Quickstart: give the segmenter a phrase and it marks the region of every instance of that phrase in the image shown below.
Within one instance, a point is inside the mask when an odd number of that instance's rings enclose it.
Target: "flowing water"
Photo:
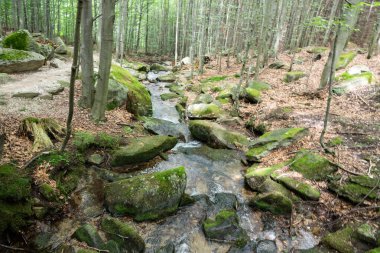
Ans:
[[[243,166],[241,162],[242,154],[238,151],[233,150],[213,149],[197,141],[191,139],[190,134],[184,138],[188,141],[178,143],[166,160],[160,162],[152,167],[145,170],[127,174],[112,173],[105,170],[96,169],[90,170],[90,177],[83,182],[84,187],[76,192],[72,200],[75,217],[69,217],[61,222],[49,232],[54,234],[51,241],[56,245],[61,241],[66,241],[80,223],[92,221],[104,213],[104,209],[99,191],[104,183],[104,173],[109,177],[109,181],[122,178],[127,178],[135,175],[164,170],[181,166],[186,167],[187,179],[186,193],[198,199],[194,204],[183,207],[175,214],[157,222],[144,222],[136,223],[128,219],[128,222],[133,223],[146,242],[147,252],[152,253],[158,248],[170,244],[174,245],[176,252],[184,253],[189,252],[206,253],[210,252],[223,253],[228,251],[231,245],[208,241],[204,236],[202,229],[202,223],[209,215],[213,215],[219,210],[233,204],[237,209],[241,225],[247,232],[251,240],[276,240],[279,247],[281,243],[278,239],[279,233],[285,234],[288,228],[279,228],[274,221],[262,221],[261,213],[253,210],[246,204],[250,193],[244,187]],[[153,117],[176,123],[180,127],[188,127],[183,123],[179,123],[179,116],[175,108],[175,101],[161,101],[160,95],[167,92],[166,83],[157,82],[146,84],[152,95],[153,111]],[[311,240],[309,233],[301,233],[300,245],[304,248],[312,248],[316,243]],[[148,78],[155,80],[158,76],[153,73],[148,73]],[[42,231],[49,231],[41,223]]]

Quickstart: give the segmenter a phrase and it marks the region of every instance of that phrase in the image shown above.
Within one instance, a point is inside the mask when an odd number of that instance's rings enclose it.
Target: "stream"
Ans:
[[[186,129],[186,142],[179,142],[169,155],[167,160],[163,160],[152,167],[141,171],[130,173],[108,173],[108,177],[126,178],[136,175],[185,166],[187,175],[187,183],[186,192],[197,200],[194,204],[186,206],[180,208],[177,213],[157,222],[135,222],[130,219],[125,219],[136,227],[146,244],[146,252],[153,253],[160,247],[171,245],[175,247],[175,252],[182,253],[192,252],[203,253],[224,253],[229,251],[231,244],[213,242],[206,239],[202,230],[202,223],[208,216],[214,215],[223,208],[236,208],[240,221],[241,226],[245,229],[249,237],[257,245],[257,252],[271,252],[274,246],[279,251],[286,249],[290,245],[297,244],[299,249],[313,248],[317,243],[312,235],[304,231],[299,233],[298,237],[292,243],[289,238],[287,227],[282,228],[277,225],[275,220],[266,214],[254,210],[248,206],[247,202],[250,192],[245,189],[243,172],[245,168],[241,162],[242,153],[235,150],[213,149],[197,141],[192,139],[186,125],[179,122],[179,116],[175,108],[175,102],[169,100],[165,101],[161,100],[160,95],[170,91],[165,86],[169,83],[152,82],[146,85],[152,95],[153,111],[153,117],[175,123],[180,127]],[[67,217],[54,227],[47,224],[39,224],[40,230],[52,234],[50,241],[54,248],[63,242],[67,242],[77,227],[84,222],[95,221],[104,213],[103,201],[99,196],[99,190],[105,182],[100,169],[91,168],[82,188],[77,191],[71,201],[76,203],[73,208],[74,217]],[[150,72],[147,79],[154,79],[158,75]],[[238,252],[252,252],[252,248],[248,248]]]

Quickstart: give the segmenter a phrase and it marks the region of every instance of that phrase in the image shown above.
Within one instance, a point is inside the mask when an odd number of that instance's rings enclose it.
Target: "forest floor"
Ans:
[[[242,119],[245,123],[250,117],[255,116],[257,122],[265,124],[268,130],[277,129],[283,127],[309,127],[310,135],[288,148],[273,152],[263,160],[263,165],[272,165],[290,158],[297,151],[302,148],[322,152],[319,142],[319,137],[322,130],[327,96],[327,91],[318,91],[320,77],[327,57],[327,53],[320,61],[312,62],[312,55],[303,50],[295,56],[299,62],[292,69],[306,72],[307,76],[299,80],[288,84],[283,81],[287,70],[264,68],[260,73],[260,80],[269,83],[272,88],[267,91],[263,92],[261,103],[255,105],[241,101],[241,107]],[[376,94],[378,88],[373,86],[356,92],[333,97],[330,120],[326,137],[326,141],[338,136],[343,139],[343,143],[333,148],[337,156],[328,156],[331,160],[345,168],[343,174],[347,175],[351,173],[368,174],[379,162],[380,147],[379,143],[380,135],[380,98]],[[54,118],[64,125],[66,120],[68,108],[68,89],[66,89],[52,100],[11,98],[6,105],[0,105],[0,131],[5,132],[7,137],[2,162],[16,161],[21,166],[35,154],[30,152],[32,144],[28,138],[17,133],[23,117],[31,117]],[[127,111],[121,108],[106,113],[107,122],[97,125],[92,122],[89,116],[89,111],[77,106],[80,95],[80,82],[76,81],[75,106],[73,125],[74,129],[97,132],[102,131],[124,135],[123,125],[132,123],[134,119]],[[319,223],[330,220],[332,216],[363,219],[376,217],[376,210],[357,213],[353,206],[347,202],[339,200],[334,194],[323,191],[319,207],[324,207],[325,212],[319,216],[296,218],[293,222],[293,226],[310,226],[314,223]],[[15,81],[10,86],[17,87],[69,80],[69,75],[71,63],[67,62],[59,70],[46,67],[37,72],[11,75]],[[228,78],[220,82],[220,86],[229,83],[237,84],[240,80],[233,75],[240,73],[240,64],[233,62],[227,70],[223,59],[222,73],[218,73],[216,59],[207,64],[204,75],[196,76],[191,85],[199,85],[201,80],[214,76],[228,76]],[[376,76],[380,81],[380,73],[379,56],[367,61],[365,55],[359,54],[347,68],[356,65],[366,65]],[[284,53],[277,58],[289,66],[292,56]],[[279,115],[275,112],[280,108],[290,108],[285,115]],[[187,90],[190,102],[197,94]],[[325,183],[318,183],[319,188],[326,189]],[[229,104],[224,106],[226,110],[231,109]],[[237,127],[243,130],[244,124]]]

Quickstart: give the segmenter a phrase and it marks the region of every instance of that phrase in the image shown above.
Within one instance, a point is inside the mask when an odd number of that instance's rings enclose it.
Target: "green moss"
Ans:
[[[376,193],[376,191],[370,191],[373,189],[366,187],[365,187],[355,183],[348,183],[340,184],[337,182],[332,182],[328,185],[329,189],[337,193],[338,195],[351,201],[354,203],[359,203],[365,198],[363,197],[367,197],[367,199],[375,199],[378,197]]]
[[[260,91],[268,90],[271,89],[271,86],[268,84],[264,82],[258,81],[251,81],[253,82],[249,83],[248,88],[250,88]]]
[[[306,75],[304,72],[300,71],[294,71],[286,73],[285,79],[284,81],[288,83],[291,82],[298,80]]]
[[[90,224],[85,224],[77,229],[74,234],[73,236],[79,241],[81,242],[85,242],[88,246],[99,248],[104,244],[103,240],[102,240],[97,231],[95,227]]]
[[[253,166],[249,168],[248,167],[247,174],[244,176],[247,178],[257,176],[267,176],[271,175],[274,171],[278,170],[286,166],[290,163],[290,161],[286,161],[269,167],[259,168],[257,166]]]
[[[204,79],[200,82],[205,83],[211,83],[223,81],[229,76],[212,76],[214,77],[210,77],[206,79]]]
[[[162,100],[164,101],[177,98],[180,97],[178,94],[174,93],[164,93],[166,94],[162,94],[160,95],[161,99]]]
[[[356,56],[357,55],[356,51],[349,51],[351,52],[342,53],[339,57],[338,61],[336,65],[336,70],[342,69],[348,66],[348,65]]]
[[[375,248],[368,251],[365,253],[380,253],[380,247],[376,248]]]
[[[229,210],[222,210],[216,215],[215,220],[209,219],[205,220],[205,221],[203,224],[204,229],[207,230],[214,227],[219,226],[227,219],[231,218],[232,217],[236,219],[237,219],[237,215],[235,211]]]
[[[260,194],[251,200],[250,204],[262,210],[271,212],[274,214],[283,215],[287,215],[291,213],[292,211],[292,201],[288,198],[279,192],[270,192],[268,193]]]
[[[152,116],[152,106],[151,97],[149,92],[146,87],[142,84],[125,69],[116,65],[112,65],[110,78],[124,85],[128,88],[128,92],[127,109],[132,113],[139,116]]]
[[[251,88],[247,88],[245,89],[246,93],[246,98],[247,98],[249,102],[254,103],[259,103],[261,100],[261,92],[258,90]]]
[[[315,153],[308,151],[300,151],[296,156],[293,163],[291,165],[291,169],[296,171],[302,174],[306,178],[312,180],[316,180],[318,181],[325,180],[328,176],[333,174],[338,168],[334,165],[327,159]]]
[[[95,134],[89,132],[83,131],[79,131],[74,134],[73,143],[76,148],[81,152],[83,152],[92,147],[104,148],[105,149],[115,149],[118,147],[120,142],[120,138],[117,136],[110,135],[106,133],[102,132]]]
[[[26,199],[30,197],[31,186],[30,179],[18,171],[14,165],[10,164],[0,165],[0,186],[1,184],[0,193],[0,200],[5,200],[18,201]]]
[[[47,200],[52,202],[56,202],[59,201],[59,191],[58,191],[50,185],[46,183],[43,183],[43,184],[39,186],[39,190],[42,196]]]
[[[350,80],[357,78],[363,77],[367,79],[369,83],[371,83],[373,82],[375,78],[373,73],[371,72],[363,72],[359,74],[350,75],[347,71],[343,73],[343,74],[336,78],[338,82],[339,81],[343,81]]]
[[[41,164],[45,162],[49,163],[51,166],[56,167],[60,167],[60,168],[69,166],[71,161],[73,158],[71,154],[67,152],[61,152],[55,151],[51,153],[48,153],[50,154],[40,156],[37,160],[37,164]]]
[[[355,237],[361,241],[375,246],[377,242],[377,237],[379,237],[380,235],[377,235],[377,229],[373,226],[367,223],[363,223],[365,224],[361,224],[356,230]]]
[[[31,38],[29,32],[25,30],[20,30],[18,31],[13,33],[7,36],[3,41],[3,46],[6,48],[10,48],[19,50],[23,50],[27,51],[28,49],[29,44],[31,40]]]
[[[85,172],[84,167],[71,167],[67,170],[65,171],[61,171],[53,178],[55,179],[57,183],[57,187],[60,191],[63,194],[67,196],[77,188],[75,187],[77,187],[81,177],[83,176]]]
[[[308,51],[306,52],[316,54],[321,54],[327,51],[330,48],[324,47],[312,47],[306,50]]]
[[[341,253],[354,253],[355,249],[352,244],[351,241],[354,230],[352,227],[347,227],[334,233],[331,233],[327,235],[322,239],[322,243],[327,246],[336,250]]]
[[[343,144],[343,140],[342,138],[338,136],[339,137],[335,137],[329,140],[327,144],[327,145],[331,147],[335,147],[340,145]]]
[[[361,175],[357,176],[350,176],[350,178],[349,178],[351,182],[358,184],[365,187],[373,188],[377,186],[379,188],[380,188],[379,179],[378,177],[371,178],[371,177],[364,175]]]
[[[303,198],[306,199],[314,200],[318,200],[320,198],[320,194],[319,190],[306,183],[300,181],[289,177],[283,176],[277,176],[273,177],[279,182],[284,185],[289,189],[293,191]]]
[[[23,60],[29,57],[31,55],[27,52],[18,50],[1,50],[0,53],[0,61],[14,61]]]
[[[30,202],[26,201],[10,203],[2,201],[0,201],[0,234],[7,230],[15,232],[19,232],[20,229],[26,225],[29,217],[33,214],[32,211]]]
[[[104,217],[101,222],[101,227],[102,231],[106,233],[108,239],[115,241],[120,247],[126,250],[131,250],[134,252],[144,252],[145,248],[145,244],[144,241],[138,233],[135,228],[128,224],[124,223],[117,219],[109,217]]]

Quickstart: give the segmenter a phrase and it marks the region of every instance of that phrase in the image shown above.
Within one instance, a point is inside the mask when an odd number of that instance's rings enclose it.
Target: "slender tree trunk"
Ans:
[[[112,59],[113,37],[113,29],[115,17],[115,6],[116,0],[102,0],[102,23],[100,56],[99,69],[99,77],[97,85],[96,90],[95,98],[91,113],[93,120],[97,122],[105,120],[105,112],[107,100],[108,92],[108,87],[111,64]]]
[[[374,25],[374,29],[371,40],[370,40],[368,52],[367,58],[370,59],[372,58],[379,46],[380,38],[380,12],[378,12],[377,17],[377,22],[375,26]]]
[[[91,108],[93,103],[94,91],[94,81],[93,58],[93,45],[92,30],[93,26],[92,7],[92,0],[83,0],[82,21],[82,37],[81,56],[82,78],[82,96],[80,101],[80,105],[84,108]]]
[[[71,71],[70,85],[69,100],[69,109],[66,127],[66,135],[61,147],[61,148],[62,153],[65,149],[71,135],[72,129],[72,122],[74,111],[74,92],[75,78],[78,67],[78,56],[79,52],[80,34],[81,15],[82,13],[83,0],[78,0],[77,11],[76,23],[75,30],[74,44],[73,61]]]
[[[194,4],[194,1],[196,0],[190,0],[191,4],[191,12],[192,18],[191,16],[192,31],[190,47],[190,57],[191,65],[190,78],[193,79],[194,69],[194,53],[195,35],[196,22],[195,17],[196,17],[195,13],[196,7],[195,9],[196,4]]]
[[[176,27],[175,45],[175,66],[177,65],[178,61],[178,47],[179,41],[178,43],[179,35],[179,23],[180,11],[182,3],[182,0],[178,0],[177,4]]]

